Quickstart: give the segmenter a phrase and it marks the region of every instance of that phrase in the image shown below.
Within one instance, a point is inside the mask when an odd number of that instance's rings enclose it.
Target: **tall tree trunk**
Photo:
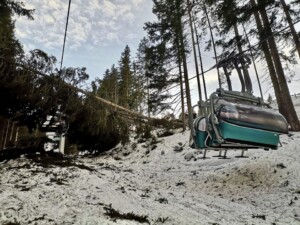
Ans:
[[[5,133],[4,141],[3,145],[3,149],[7,148],[6,147],[7,140],[9,131],[10,123],[9,119],[8,121],[7,119],[7,125]]]
[[[5,133],[5,127],[4,123],[5,123],[3,120],[3,126],[1,123],[1,137],[0,146],[0,150],[4,149],[3,148],[3,144]]]
[[[180,48],[183,63],[184,81],[185,81],[186,95],[188,111],[188,115],[189,127],[191,130],[193,126],[193,112],[190,93],[189,79],[187,66],[187,62],[185,52],[183,37],[182,33],[180,34],[181,50]]]
[[[114,103],[118,104],[116,103],[118,103],[118,99],[117,86],[117,82],[115,82],[114,89],[114,96],[115,94]]]
[[[299,37],[295,29],[291,16],[289,11],[289,7],[286,3],[285,0],[280,0],[281,4],[282,4],[283,10],[286,16],[287,21],[289,25],[293,38],[295,43],[297,52],[298,52],[299,57],[300,59],[300,42]]]
[[[177,57],[179,73],[180,91],[181,102],[181,106],[182,124],[182,131],[183,133],[186,129],[185,112],[184,101],[185,103],[184,98],[183,82],[182,71],[182,62],[180,52],[181,51],[177,51]],[[176,46],[178,50],[180,49],[180,44],[178,38],[176,38]]]
[[[261,84],[258,72],[256,65],[256,64],[254,56],[252,49],[252,47],[250,41],[248,37],[248,35],[245,29],[244,24],[242,24],[243,29],[246,39],[248,43],[248,47],[250,51],[250,54],[254,68],[257,80],[259,87],[261,98],[262,99],[264,99],[263,95],[262,90]]]
[[[148,118],[150,118],[150,94],[149,81],[149,77],[147,77],[147,106]]]
[[[178,16],[177,21],[177,28],[178,32],[177,33],[179,41],[180,47],[180,49],[179,50],[183,65],[183,69],[184,77],[186,92],[186,97],[188,110],[188,114],[189,128],[192,129],[193,127],[193,112],[191,100],[190,90],[189,81],[188,70],[187,66],[186,53],[184,41],[184,37],[182,24],[180,10],[180,0],[177,0],[176,3],[177,3],[176,12]]]
[[[113,77],[113,92],[114,98],[113,96],[113,101],[116,105],[118,102],[118,90],[117,75],[115,70],[113,70],[112,69]],[[112,68],[114,69],[114,67]]]
[[[260,7],[260,12],[264,26],[266,30],[268,37],[268,41],[270,48],[272,57],[274,61],[275,67],[278,77],[279,84],[281,88],[281,93],[280,93],[284,99],[284,101],[282,101],[283,111],[281,112],[286,118],[289,123],[290,124],[293,131],[300,131],[300,123],[293,104],[292,100],[287,83],[284,72],[281,62],[276,43],[272,32],[271,27],[267,13],[265,8],[264,7]]]
[[[182,64],[179,56],[179,70],[180,82],[180,86],[181,102],[181,106],[183,127],[183,133],[186,129],[186,123],[185,112],[185,108],[184,91],[183,85],[182,68],[181,69]]]
[[[225,75],[228,87],[228,90],[231,91],[232,91],[232,83],[231,82],[230,75],[227,70],[226,66],[223,66],[223,68]]]
[[[195,67],[197,80],[198,90],[200,105],[200,110],[202,110],[201,106],[202,102],[202,93],[200,81],[200,75],[198,66],[197,57],[195,42],[194,33],[192,18],[191,11],[191,5],[189,0],[187,0],[188,6],[189,23],[191,31],[192,41],[193,52],[194,58]]]
[[[183,122],[183,133],[186,129],[186,125],[185,108],[184,90],[183,84],[182,69],[182,61],[180,51],[179,52],[180,46],[179,40],[180,39],[176,38],[176,46],[178,51],[177,52],[177,57],[179,73],[180,85],[181,104],[182,124]]]
[[[12,142],[14,132],[15,122],[13,122],[11,128],[11,129],[9,140],[10,145]]]
[[[211,38],[212,43],[214,51],[215,59],[217,66],[218,64],[218,59],[216,49],[214,38],[214,37],[211,24],[210,21],[205,3],[204,1],[203,3],[204,11],[209,27]],[[222,88],[221,77],[220,72],[218,66],[217,69],[218,77],[219,87]]]
[[[205,98],[206,102],[208,98],[207,93],[206,83],[204,73],[202,58],[200,44],[199,35],[198,37],[197,29],[195,25],[195,22],[194,24],[194,28],[197,40],[197,45],[198,49],[199,59],[200,64],[201,72],[203,83]]]
[[[252,84],[250,76],[248,71],[246,67],[244,59],[242,59],[241,63],[244,76],[245,85],[246,87],[246,91],[251,94],[253,90],[252,89]],[[240,37],[238,29],[236,22],[233,27],[234,27],[235,36],[237,43],[238,50],[241,56],[243,56],[243,52],[242,45],[240,39]]]
[[[236,70],[238,74],[239,79],[241,83],[241,92],[245,92],[245,81],[242,73],[237,62],[235,60],[234,63],[233,63]]]
[[[18,125],[15,136],[15,141],[13,142],[15,142],[14,146],[17,146],[18,139],[19,131],[19,127]]]
[[[255,20],[259,35],[259,38],[261,42],[261,46],[264,53],[265,59],[266,60],[270,76],[273,86],[277,102],[279,109],[280,113],[283,109],[282,108],[282,101],[280,93],[281,91],[279,84],[279,83],[274,65],[269,48],[268,42],[264,41],[266,37],[265,33],[264,35],[264,30],[258,11],[255,10],[254,13]],[[250,0],[251,3],[253,7],[256,7],[256,3],[255,0]]]

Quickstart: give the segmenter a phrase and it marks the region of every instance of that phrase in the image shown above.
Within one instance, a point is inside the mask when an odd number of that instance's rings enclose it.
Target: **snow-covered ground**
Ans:
[[[189,134],[186,132],[159,139],[155,146],[147,147],[147,143],[132,143],[125,148],[117,148],[100,157],[55,158],[39,156],[28,158],[24,157],[19,159],[0,162],[0,224],[102,224],[183,224],[189,225],[214,224],[218,225],[233,224],[262,224],[273,225],[300,224],[300,133],[293,133],[281,137],[282,145],[278,150],[250,150],[244,154],[250,158],[234,158],[241,153],[233,151],[228,152],[229,159],[220,159],[213,157],[219,153],[212,151],[208,153],[209,159],[202,160],[203,153],[189,149],[187,142]],[[294,103],[300,103],[300,96]]]

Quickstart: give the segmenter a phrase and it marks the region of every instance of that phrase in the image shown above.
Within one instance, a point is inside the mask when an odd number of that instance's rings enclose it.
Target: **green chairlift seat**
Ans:
[[[219,123],[218,127],[221,135],[224,140],[231,141],[239,141],[251,144],[256,144],[260,145],[274,149],[278,149],[277,148],[279,141],[279,134],[288,134],[288,126],[286,121],[284,117],[279,113],[272,109],[264,108],[252,105],[238,104],[227,102],[223,102],[219,108],[217,115],[219,119]]]
[[[242,149],[255,148],[263,148],[278,149],[279,140],[279,134],[288,134],[288,126],[284,117],[278,112],[270,108],[266,108],[266,104],[261,104],[244,101],[237,101],[233,98],[223,98],[215,95],[211,100],[211,112],[209,115],[197,117],[194,121],[194,141],[196,144],[197,148],[206,149],[212,148],[216,149],[229,148],[235,149],[236,148]]]

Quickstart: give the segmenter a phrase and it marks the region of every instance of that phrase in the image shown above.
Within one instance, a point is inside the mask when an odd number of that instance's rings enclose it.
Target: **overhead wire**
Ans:
[[[61,59],[60,66],[60,70],[61,72],[62,68],[64,57],[65,47],[67,35],[68,26],[70,14],[71,2],[71,0],[69,0],[68,9],[66,23],[64,37],[63,46]]]
[[[238,55],[243,54],[247,52],[250,51],[261,44],[262,43],[266,41],[270,38],[280,33],[289,28],[289,26],[287,26],[282,29],[276,32],[271,35],[270,35],[264,39],[251,46],[245,50],[244,50]],[[214,69],[219,65],[217,64],[215,64],[215,65],[203,72],[203,74],[207,73]],[[176,85],[165,90],[163,91],[165,92],[175,88],[179,86],[179,84]],[[187,80],[191,80],[196,78],[198,76],[194,76],[190,78]],[[293,25],[294,25],[300,22],[300,19],[293,23]],[[236,55],[230,57],[226,60],[234,58]]]

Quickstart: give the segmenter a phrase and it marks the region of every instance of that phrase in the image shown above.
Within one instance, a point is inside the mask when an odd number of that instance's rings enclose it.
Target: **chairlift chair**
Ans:
[[[220,88],[211,94],[205,105],[201,104],[200,111],[205,113],[196,118],[195,118],[191,132],[190,146],[194,148],[205,150],[204,159],[206,156],[206,150],[219,150],[221,157],[222,150],[225,150],[224,159],[226,156],[227,150],[231,149],[242,150],[242,157],[245,150],[262,148],[266,150],[271,149],[277,149],[280,142],[279,135],[288,133],[288,125],[286,119],[278,112],[274,110],[260,98],[256,97],[252,95],[252,90],[246,92],[228,91]],[[193,107],[199,107],[197,105]]]

